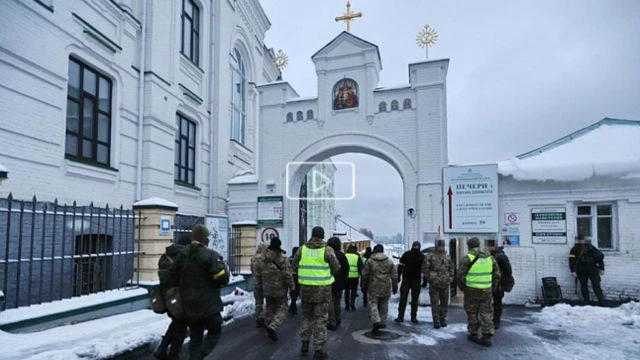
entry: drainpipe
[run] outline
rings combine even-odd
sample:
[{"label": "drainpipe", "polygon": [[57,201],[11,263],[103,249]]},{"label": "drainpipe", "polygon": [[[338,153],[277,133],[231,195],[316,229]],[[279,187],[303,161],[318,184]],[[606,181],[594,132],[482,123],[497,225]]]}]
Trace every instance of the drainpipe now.
[{"label": "drainpipe", "polygon": [[220,1],[211,0],[210,5],[211,13],[210,22],[209,69],[209,73],[207,77],[209,80],[209,106],[210,110],[209,139],[209,178],[208,211],[209,214],[220,213],[216,211],[214,201],[215,197],[217,173],[218,151],[216,139],[216,130],[219,128],[215,126],[218,106],[217,87],[219,84],[219,76],[218,71],[214,71],[215,69],[214,62],[219,61],[220,52],[217,45],[220,44],[220,34],[218,20],[220,18],[221,8]]},{"label": "drainpipe", "polygon": [[[260,109],[259,104],[259,93],[254,83],[253,91],[254,93],[254,107],[255,129],[254,133],[255,139],[254,144],[254,153],[255,157],[254,162],[255,170],[255,174],[258,179],[258,184],[260,184],[259,177],[259,173],[260,169],[259,166],[260,144],[260,112],[259,114]],[[258,190],[260,194],[260,189],[258,189]]]},{"label": "drainpipe", "polygon": [[137,201],[141,200],[142,192],[142,182],[143,140],[144,99],[144,81],[145,63],[146,41],[146,29],[147,7],[147,0],[142,0],[142,7],[141,31],[140,52],[139,78],[138,83],[138,132],[137,155],[136,182],[135,200]]}]

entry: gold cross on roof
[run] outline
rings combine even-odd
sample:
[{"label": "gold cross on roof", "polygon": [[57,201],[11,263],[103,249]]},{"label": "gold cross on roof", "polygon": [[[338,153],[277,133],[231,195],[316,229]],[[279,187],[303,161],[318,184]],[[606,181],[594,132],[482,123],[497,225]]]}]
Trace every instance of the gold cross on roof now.
[{"label": "gold cross on roof", "polygon": [[351,12],[351,5],[349,0],[347,2],[347,10],[345,14],[344,15],[335,17],[335,22],[344,21],[346,24],[346,31],[350,33],[350,22],[354,20],[356,18],[362,17],[362,13],[360,12]]}]

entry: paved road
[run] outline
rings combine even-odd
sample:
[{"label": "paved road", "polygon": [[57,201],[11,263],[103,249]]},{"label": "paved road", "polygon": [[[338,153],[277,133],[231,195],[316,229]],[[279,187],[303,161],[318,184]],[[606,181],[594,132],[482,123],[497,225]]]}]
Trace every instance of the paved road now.
[{"label": "paved road", "polygon": [[[555,334],[537,334],[531,331],[532,323],[528,316],[535,310],[516,307],[505,308],[503,326],[493,338],[494,345],[489,349],[466,341],[466,331],[465,314],[461,307],[451,307],[449,319],[450,325],[444,329],[436,330],[432,328],[430,312],[430,308],[421,308],[419,315],[420,324],[415,325],[408,322],[397,324],[390,320],[388,324],[388,330],[400,332],[404,335],[397,341],[388,343],[373,343],[362,337],[362,333],[369,330],[370,326],[368,321],[366,309],[361,307],[355,312],[343,313],[342,327],[334,332],[330,332],[326,349],[331,359],[367,360],[400,359],[553,359],[545,349],[541,340],[552,341]],[[255,328],[254,320],[248,318],[237,320],[225,327],[221,341],[211,355],[206,359],[244,360],[287,359],[312,359],[312,353],[304,356],[299,353],[300,343],[298,335],[300,316],[290,316],[280,331],[280,340],[274,343],[269,340],[263,330]],[[395,315],[397,304],[390,305],[391,315]]]}]

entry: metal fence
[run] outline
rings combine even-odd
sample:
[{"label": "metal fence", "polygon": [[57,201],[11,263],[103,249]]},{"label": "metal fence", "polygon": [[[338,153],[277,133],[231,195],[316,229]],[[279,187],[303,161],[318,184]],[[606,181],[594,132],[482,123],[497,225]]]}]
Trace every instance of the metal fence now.
[{"label": "metal fence", "polygon": [[31,201],[15,200],[11,194],[6,198],[0,198],[0,286],[5,295],[4,309],[21,307],[130,286],[137,286],[139,279],[133,279],[134,261],[138,262],[135,268],[139,268],[139,245],[135,235],[139,235],[141,215],[132,209],[103,207],[86,206],[59,204],[57,200],[53,202],[40,202],[34,196]]},{"label": "metal fence", "polygon": [[174,236],[173,243],[179,243],[181,237],[186,236],[191,236],[192,229],[195,225],[200,224],[204,224],[204,216],[197,216],[180,214],[176,214],[174,220],[173,232]]},{"label": "metal fence", "polygon": [[237,274],[242,270],[242,232],[240,227],[232,226],[231,229],[231,235],[229,241],[229,258],[228,262],[229,270],[232,274]]}]

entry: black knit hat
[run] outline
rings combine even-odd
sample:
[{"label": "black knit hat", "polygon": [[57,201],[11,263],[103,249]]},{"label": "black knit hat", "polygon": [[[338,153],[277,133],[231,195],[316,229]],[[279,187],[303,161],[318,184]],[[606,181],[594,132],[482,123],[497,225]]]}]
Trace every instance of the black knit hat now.
[{"label": "black knit hat", "polygon": [[201,224],[198,224],[193,227],[192,232],[192,241],[196,241],[204,245],[208,245],[209,241],[209,232],[206,226]]},{"label": "black knit hat", "polygon": [[334,249],[334,251],[339,251],[341,248],[341,242],[339,238],[334,236],[329,239],[328,238],[327,245]]},{"label": "black knit hat", "polygon": [[419,250],[421,247],[421,243],[418,241],[414,241],[412,244],[412,248],[417,248]]},{"label": "black knit hat", "polygon": [[469,249],[477,248],[480,246],[480,242],[478,238],[476,237],[472,237],[467,241],[467,245]]},{"label": "black knit hat", "polygon": [[444,247],[446,243],[445,244],[445,240],[439,239],[440,240],[436,240],[435,246],[438,247]]},{"label": "black knit hat", "polygon": [[377,244],[373,249],[373,253],[382,253],[384,252],[384,248],[383,245],[379,244]]},{"label": "black knit hat", "polygon": [[281,250],[280,248],[282,243],[280,239],[277,237],[273,237],[270,242],[269,249],[276,251],[280,251]]},{"label": "black knit hat", "polygon": [[324,230],[321,226],[317,226],[313,228],[312,231],[311,237],[313,238],[317,238],[324,239],[325,234]]}]

